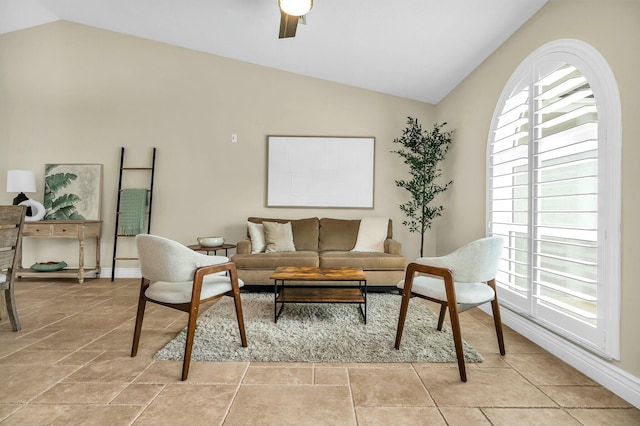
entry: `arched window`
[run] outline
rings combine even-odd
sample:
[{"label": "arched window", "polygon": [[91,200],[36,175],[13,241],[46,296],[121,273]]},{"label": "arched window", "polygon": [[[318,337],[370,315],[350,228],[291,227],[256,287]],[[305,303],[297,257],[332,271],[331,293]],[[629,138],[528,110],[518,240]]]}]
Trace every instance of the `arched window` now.
[{"label": "arched window", "polygon": [[505,87],[495,110],[488,142],[487,163],[487,203],[488,235],[502,235],[506,245],[497,281],[502,305],[601,355],[619,358],[620,265],[620,169],[621,135],[620,99],[614,76],[605,59],[592,46],[577,40],[557,40],[538,49],[519,66]]}]

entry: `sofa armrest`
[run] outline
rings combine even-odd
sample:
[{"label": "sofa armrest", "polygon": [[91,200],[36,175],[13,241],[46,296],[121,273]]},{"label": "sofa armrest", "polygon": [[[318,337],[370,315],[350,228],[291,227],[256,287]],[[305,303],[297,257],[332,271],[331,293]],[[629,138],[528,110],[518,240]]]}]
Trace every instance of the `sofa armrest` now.
[{"label": "sofa armrest", "polygon": [[390,238],[387,238],[384,242],[384,247],[385,253],[396,255],[400,255],[401,253],[401,244],[400,242]]},{"label": "sofa armrest", "polygon": [[250,254],[251,252],[252,244],[251,246],[251,241],[249,239],[243,240],[242,240],[236,243],[236,253],[239,254]]}]

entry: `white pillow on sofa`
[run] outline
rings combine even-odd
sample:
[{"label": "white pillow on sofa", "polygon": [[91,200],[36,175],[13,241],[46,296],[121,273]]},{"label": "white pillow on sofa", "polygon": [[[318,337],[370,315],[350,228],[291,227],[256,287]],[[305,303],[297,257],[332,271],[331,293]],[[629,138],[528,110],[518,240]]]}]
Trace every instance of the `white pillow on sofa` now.
[{"label": "white pillow on sofa", "polygon": [[384,242],[387,237],[389,218],[387,217],[366,217],[361,220],[359,227],[356,244],[352,251],[359,252],[384,252]]},{"label": "white pillow on sofa", "polygon": [[253,254],[260,253],[265,251],[266,247],[264,228],[262,224],[254,223],[249,221],[247,222],[251,243],[251,253]]},{"label": "white pillow on sofa", "polygon": [[266,244],[266,253],[281,252],[288,252],[295,251],[291,223],[263,222],[264,233]]}]

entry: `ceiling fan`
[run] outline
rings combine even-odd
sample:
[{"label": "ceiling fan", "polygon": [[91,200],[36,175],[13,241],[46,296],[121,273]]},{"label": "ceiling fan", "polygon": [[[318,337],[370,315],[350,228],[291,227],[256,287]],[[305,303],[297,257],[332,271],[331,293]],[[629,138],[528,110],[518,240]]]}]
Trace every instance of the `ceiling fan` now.
[{"label": "ceiling fan", "polygon": [[279,34],[279,38],[284,38],[295,37],[297,26],[300,19],[304,19],[304,15],[310,11],[313,6],[313,0],[278,0],[281,13],[281,17]]}]

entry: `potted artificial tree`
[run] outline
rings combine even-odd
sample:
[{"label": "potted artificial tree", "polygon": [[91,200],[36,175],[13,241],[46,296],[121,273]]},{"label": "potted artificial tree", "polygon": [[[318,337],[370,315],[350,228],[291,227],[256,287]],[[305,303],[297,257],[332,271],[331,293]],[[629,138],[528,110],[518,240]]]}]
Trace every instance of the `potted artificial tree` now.
[{"label": "potted artificial tree", "polygon": [[408,226],[410,232],[417,232],[421,234],[420,257],[423,257],[424,237],[426,230],[430,228],[433,220],[441,215],[444,209],[443,205],[431,205],[438,194],[447,190],[452,181],[441,184],[437,182],[442,175],[442,171],[439,167],[439,163],[444,160],[452,140],[453,131],[443,132],[442,128],[448,123],[434,124],[432,131],[424,131],[416,118],[408,117],[407,126],[403,131],[402,137],[392,140],[403,147],[392,152],[398,154],[409,167],[410,180],[396,180],[396,185],[407,190],[412,198],[400,206],[401,211],[408,217],[403,221],[403,225]]}]

